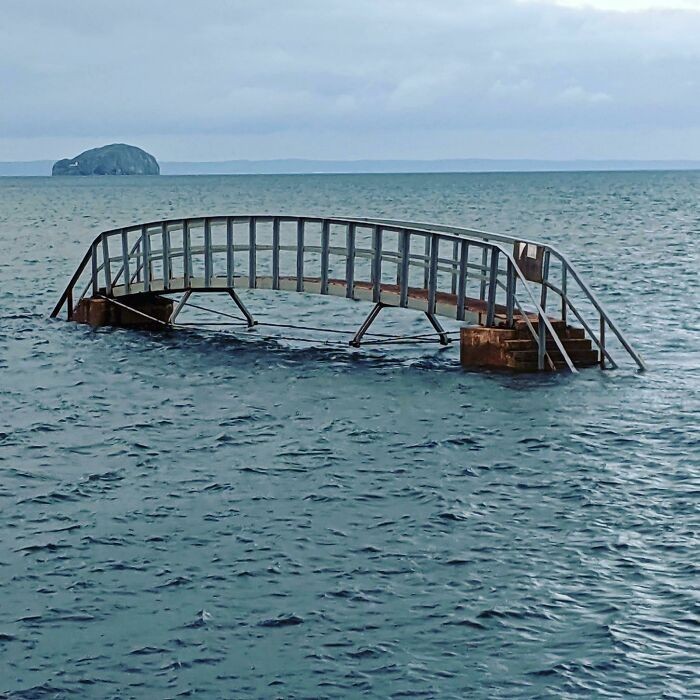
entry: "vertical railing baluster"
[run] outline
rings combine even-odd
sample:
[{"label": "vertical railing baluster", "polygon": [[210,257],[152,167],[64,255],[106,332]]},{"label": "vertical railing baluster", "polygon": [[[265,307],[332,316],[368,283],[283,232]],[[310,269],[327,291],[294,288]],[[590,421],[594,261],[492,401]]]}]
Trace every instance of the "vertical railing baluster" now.
[{"label": "vertical railing baluster", "polygon": [[102,236],[102,244],[103,266],[105,285],[105,291],[107,296],[111,296],[112,290],[112,282],[110,258],[107,234],[103,233]]},{"label": "vertical railing baluster", "polygon": [[149,232],[147,226],[142,226],[141,234],[143,257],[143,287],[145,292],[149,292],[151,289],[151,277],[152,279],[151,271],[150,238]]},{"label": "vertical railing baluster", "polygon": [[435,314],[437,293],[437,277],[438,259],[440,240],[436,234],[430,234],[430,256],[428,282],[428,306],[427,311],[431,314]]},{"label": "vertical railing baluster", "polygon": [[256,217],[250,217],[249,222],[249,288],[254,289],[257,285],[257,272],[256,227]]},{"label": "vertical railing baluster", "polygon": [[430,265],[429,263],[431,247],[431,239],[430,235],[425,235],[424,252],[424,279],[423,283],[424,289],[427,289],[429,285],[429,273]]},{"label": "vertical railing baluster", "polygon": [[459,262],[459,242],[455,240],[452,247],[452,259],[451,286],[451,292],[454,296],[457,294]]},{"label": "vertical railing baluster", "polygon": [[457,320],[463,321],[465,316],[466,295],[467,277],[468,264],[469,246],[465,240],[460,243],[461,248],[458,286],[457,313]]},{"label": "vertical railing baluster", "polygon": [[605,333],[606,329],[604,316],[601,311],[600,316],[600,334],[599,338],[600,344],[600,366],[603,370],[605,367],[605,343],[606,345]]},{"label": "vertical railing baluster", "polygon": [[397,233],[397,254],[395,262],[396,262],[396,272],[395,276],[396,286],[400,288],[401,280],[402,265],[403,253],[403,229],[399,229]]},{"label": "vertical railing baluster", "polygon": [[399,290],[399,303],[401,307],[406,307],[408,301],[409,279],[410,243],[410,232],[406,230],[399,231],[400,253],[401,257],[400,261]]},{"label": "vertical railing baluster", "polygon": [[488,251],[488,247],[484,246],[482,250],[481,269],[480,300],[485,300],[487,281],[487,273]]},{"label": "vertical railing baluster", "polygon": [[567,301],[567,267],[566,263],[562,260],[562,285],[561,289],[562,293],[561,302],[561,316],[562,320],[566,325],[567,319],[568,304]]},{"label": "vertical railing baluster", "polygon": [[466,243],[465,246],[466,268],[465,266],[465,278],[468,282],[469,274],[469,261],[470,247],[469,243]]},{"label": "vertical railing baluster", "polygon": [[184,219],[183,222],[183,261],[184,283],[185,288],[187,289],[191,288],[192,270],[191,240],[189,220]]},{"label": "vertical railing baluster", "polygon": [[278,217],[275,217],[273,221],[272,240],[272,288],[279,291],[280,285],[280,221]]},{"label": "vertical railing baluster", "polygon": [[296,278],[296,288],[297,292],[304,292],[304,220],[300,218],[297,222],[297,233]]},{"label": "vertical railing baluster", "polygon": [[330,225],[329,221],[325,220],[322,222],[321,237],[321,287],[320,292],[323,296],[328,293],[329,256],[330,230]]},{"label": "vertical railing baluster", "polygon": [[170,253],[170,233],[167,222],[163,222],[161,225],[162,249],[163,286],[163,290],[169,290],[171,285],[170,283],[172,275],[172,263]]},{"label": "vertical railing baluster", "polygon": [[539,312],[538,315],[538,370],[540,371],[544,370],[544,366],[546,349],[546,330],[543,313]]},{"label": "vertical railing baluster", "polygon": [[97,250],[97,244],[93,242],[92,246],[91,265],[91,275],[92,295],[95,296],[98,294],[99,288],[98,273]]},{"label": "vertical railing baluster", "polygon": [[122,263],[124,285],[124,290],[125,294],[129,294],[131,285],[130,264],[128,238],[128,234],[126,230],[122,228],[121,233]]},{"label": "vertical railing baluster", "polygon": [[506,308],[507,328],[513,328],[513,321],[515,300],[515,287],[516,281],[514,263],[508,258],[507,269],[506,292]]},{"label": "vertical railing baluster", "polygon": [[234,246],[233,223],[232,217],[227,217],[226,224],[226,231],[227,263],[226,261],[227,269],[227,287],[231,290],[234,286]]},{"label": "vertical railing baluster", "polygon": [[372,245],[373,255],[371,263],[371,276],[373,288],[373,301],[379,304],[381,297],[381,274],[382,252],[382,230],[380,226],[376,225],[372,229]]},{"label": "vertical railing baluster", "polygon": [[347,228],[346,247],[346,298],[354,298],[354,275],[355,271],[354,267],[355,259],[355,249],[356,227],[355,223],[350,223]]},{"label": "vertical railing baluster", "polygon": [[487,306],[486,327],[493,327],[495,324],[495,314],[497,287],[498,271],[498,264],[499,252],[497,248],[491,248],[491,260],[488,284],[488,299]]},{"label": "vertical railing baluster", "polygon": [[209,288],[212,282],[213,262],[211,232],[211,223],[209,218],[204,218],[204,267],[205,287]]},{"label": "vertical railing baluster", "polygon": [[136,273],[135,271],[136,278],[136,282],[139,283],[142,281],[142,269],[143,265],[142,244],[142,240],[139,235],[136,246]]},{"label": "vertical railing baluster", "polygon": [[546,310],[548,276],[549,272],[550,258],[550,251],[546,250],[543,255],[542,272],[541,295],[540,305],[543,310]]}]

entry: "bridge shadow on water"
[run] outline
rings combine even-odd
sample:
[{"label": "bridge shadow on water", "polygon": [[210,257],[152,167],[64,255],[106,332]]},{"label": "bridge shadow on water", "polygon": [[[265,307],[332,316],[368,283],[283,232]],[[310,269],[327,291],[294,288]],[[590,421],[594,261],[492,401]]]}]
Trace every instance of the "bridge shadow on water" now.
[{"label": "bridge shadow on water", "polygon": [[[426,380],[438,382],[440,386],[432,388],[446,392],[455,391],[455,400],[463,390],[492,386],[519,392],[546,390],[556,392],[569,386],[571,381],[586,382],[586,378],[595,382],[599,381],[600,372],[594,369],[577,378],[566,373],[518,373],[494,370],[466,370],[459,365],[457,342],[449,346],[391,348],[381,351],[376,348],[357,350],[333,340],[326,342],[322,339],[295,341],[294,346],[284,339],[261,335],[256,331],[237,331],[193,328],[159,331],[113,328],[87,329],[71,327],[70,332],[84,332],[87,339],[103,342],[106,336],[115,341],[119,349],[133,351],[139,356],[158,354],[161,358],[160,371],[205,374],[212,371],[225,373],[232,369],[243,374],[252,372],[261,373],[271,369],[288,368],[293,375],[315,373],[332,381],[340,374],[357,376],[362,382],[391,374],[403,383],[424,387]],[[337,386],[338,394],[344,393],[343,384]]]}]

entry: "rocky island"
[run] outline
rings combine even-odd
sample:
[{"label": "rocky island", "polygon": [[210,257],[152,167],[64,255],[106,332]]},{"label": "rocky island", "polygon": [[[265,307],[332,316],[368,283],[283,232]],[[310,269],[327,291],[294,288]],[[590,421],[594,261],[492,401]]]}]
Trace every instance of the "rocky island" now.
[{"label": "rocky island", "polygon": [[154,156],[137,147],[125,144],[112,144],[88,150],[71,159],[63,159],[58,161],[52,166],[52,176],[126,175],[160,175],[160,167]]}]

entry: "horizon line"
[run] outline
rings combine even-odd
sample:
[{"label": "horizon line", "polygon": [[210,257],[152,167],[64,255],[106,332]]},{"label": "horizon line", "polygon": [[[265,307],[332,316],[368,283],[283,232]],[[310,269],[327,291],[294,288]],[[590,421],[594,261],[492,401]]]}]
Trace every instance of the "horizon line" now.
[{"label": "horizon line", "polygon": [[[193,164],[264,163],[294,162],[313,163],[448,163],[471,162],[491,162],[495,163],[512,162],[524,163],[528,162],[545,163],[694,163],[700,163],[700,158],[643,158],[609,157],[583,158],[511,157],[481,157],[467,156],[446,158],[437,157],[425,158],[394,157],[388,158],[322,158],[300,157],[248,158],[230,158],[219,160],[202,159],[196,160],[163,159],[157,162],[164,164]],[[0,160],[2,165],[52,163],[57,161],[51,158],[38,158],[25,160]]]}]

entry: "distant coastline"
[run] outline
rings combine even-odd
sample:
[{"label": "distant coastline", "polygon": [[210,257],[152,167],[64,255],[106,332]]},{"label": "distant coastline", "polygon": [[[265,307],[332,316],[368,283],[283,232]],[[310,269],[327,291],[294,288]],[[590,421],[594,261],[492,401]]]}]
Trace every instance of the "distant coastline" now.
[{"label": "distant coastline", "polygon": [[[604,172],[627,171],[700,170],[700,161],[686,160],[572,160],[500,159],[373,160],[323,160],[301,159],[274,159],[270,160],[239,160],[200,162],[160,162],[161,175],[287,174],[352,174],[451,173],[562,172],[598,171]],[[36,161],[0,162],[0,176],[50,176],[54,160],[38,160]]]}]

